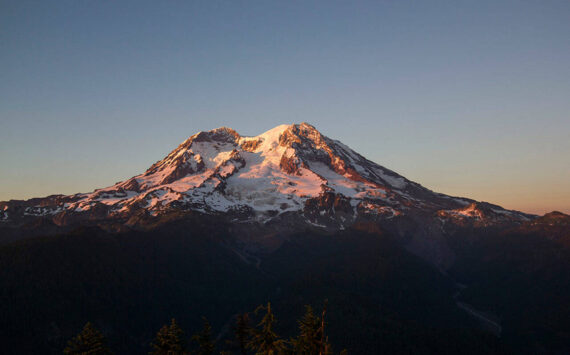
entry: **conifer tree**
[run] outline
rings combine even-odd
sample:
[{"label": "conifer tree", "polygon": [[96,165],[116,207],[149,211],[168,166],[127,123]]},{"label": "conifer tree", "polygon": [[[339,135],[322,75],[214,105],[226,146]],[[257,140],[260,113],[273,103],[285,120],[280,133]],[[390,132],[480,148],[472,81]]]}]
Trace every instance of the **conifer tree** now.
[{"label": "conifer tree", "polygon": [[272,312],[270,303],[268,302],[266,307],[260,305],[255,311],[256,316],[260,311],[265,311],[265,314],[262,319],[257,325],[257,328],[252,330],[252,336],[248,344],[249,348],[255,351],[256,355],[273,355],[282,354],[286,349],[286,344],[284,340],[280,339],[273,329],[276,322],[275,316]]},{"label": "conifer tree", "polygon": [[305,307],[305,315],[298,321],[299,329],[299,335],[291,340],[291,343],[295,354],[304,355],[312,355],[319,354],[321,347],[321,320],[315,315],[311,306],[307,305]]},{"label": "conifer tree", "polygon": [[299,335],[295,338],[291,339],[290,343],[292,344],[294,354],[309,355],[327,355],[332,354],[332,348],[325,334],[325,318],[327,306],[327,301],[326,301],[320,318],[316,316],[311,306],[307,305],[305,307],[305,315],[298,321],[299,329]]},{"label": "conifer tree", "polygon": [[205,317],[203,317],[203,329],[198,333],[192,336],[192,340],[198,343],[199,348],[194,354],[201,355],[213,355],[215,346],[211,334],[211,326]]},{"label": "conifer tree", "polygon": [[153,350],[150,354],[153,355],[178,355],[189,354],[186,350],[186,345],[184,339],[184,334],[182,330],[178,325],[174,317],[171,321],[170,325],[165,325],[159,330],[155,339],[152,344]]},{"label": "conifer tree", "polygon": [[251,334],[252,330],[250,326],[250,322],[249,313],[243,313],[237,315],[235,323],[233,327],[234,338],[226,342],[234,349],[238,349],[240,355],[247,355],[247,349],[248,339]]},{"label": "conifer tree", "polygon": [[332,348],[330,343],[328,343],[328,336],[325,336],[325,317],[327,309],[328,301],[329,300],[325,299],[322,312],[321,314],[320,325],[320,329],[319,331],[320,335],[319,350],[318,354],[321,355],[331,355],[332,353]]},{"label": "conifer tree", "polygon": [[74,355],[78,354],[85,355],[105,355],[112,354],[105,344],[105,339],[101,332],[100,332],[88,321],[81,332],[74,338],[69,341],[67,346],[64,350],[64,354],[69,355]]}]

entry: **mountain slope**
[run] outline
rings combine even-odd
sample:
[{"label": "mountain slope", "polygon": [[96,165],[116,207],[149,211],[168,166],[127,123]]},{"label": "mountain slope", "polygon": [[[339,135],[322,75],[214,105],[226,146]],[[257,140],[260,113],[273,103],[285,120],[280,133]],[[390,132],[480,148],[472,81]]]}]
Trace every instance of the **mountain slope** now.
[{"label": "mountain slope", "polygon": [[570,251],[569,247],[570,225],[570,216],[557,212],[553,212],[509,230],[482,234],[460,253],[449,274],[467,287],[458,298],[478,308],[500,316],[503,331],[502,335],[503,341],[513,346],[513,353],[546,354],[567,354],[570,348],[570,274]]},{"label": "mountain slope", "polygon": [[[123,233],[109,233],[96,228],[83,228],[72,233],[24,240],[0,247],[0,337],[3,354],[60,354],[66,342],[88,321],[94,322],[109,338],[111,348],[119,354],[141,354],[150,351],[150,342],[160,327],[174,316],[188,335],[201,330],[201,316],[206,316],[212,324],[215,336],[228,325],[235,313],[251,311],[259,304],[271,301],[278,317],[277,332],[286,338],[294,334],[305,303],[318,307],[328,298],[328,334],[337,351],[347,346],[351,354],[389,353],[438,354],[454,354],[460,348],[475,349],[464,353],[478,354],[477,349],[496,349],[497,339],[476,329],[477,324],[454,305],[453,284],[425,261],[409,253],[387,235],[382,236],[351,230],[330,234],[317,230],[308,230],[294,235],[276,252],[248,263],[226,243],[236,237],[231,224],[217,223],[215,216],[197,216],[159,226],[151,231],[131,231]],[[218,343],[222,350],[226,343],[221,339]]]}]

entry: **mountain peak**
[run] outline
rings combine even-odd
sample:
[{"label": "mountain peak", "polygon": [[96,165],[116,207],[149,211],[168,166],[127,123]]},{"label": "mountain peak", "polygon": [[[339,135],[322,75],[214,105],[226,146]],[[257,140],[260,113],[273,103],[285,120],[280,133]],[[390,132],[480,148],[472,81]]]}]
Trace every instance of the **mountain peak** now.
[{"label": "mountain peak", "polygon": [[18,229],[23,225],[33,225],[43,221],[52,226],[72,226],[93,224],[117,230],[155,226],[175,218],[194,214],[211,215],[217,220],[228,222],[240,227],[255,223],[255,228],[268,228],[276,233],[314,228],[336,231],[368,224],[392,229],[408,240],[410,230],[417,230],[409,248],[439,265],[446,265],[451,260],[448,248],[436,240],[433,248],[423,249],[426,244],[438,239],[440,234],[458,227],[516,226],[534,217],[486,203],[435,193],[364,157],[339,141],[328,138],[308,123],[279,125],[256,136],[242,136],[231,128],[223,127],[194,134],[144,172],[117,184],[88,193],[0,203],[0,224]]},{"label": "mountain peak", "polygon": [[188,140],[197,142],[204,141],[230,142],[234,142],[241,137],[236,131],[231,128],[227,127],[222,127],[214,129],[207,131],[202,131],[190,137]]},{"label": "mountain peak", "polygon": [[[143,173],[109,187],[96,190],[92,193],[63,196],[47,201],[23,203],[25,215],[50,215],[61,221],[60,215],[86,214],[94,218],[128,218],[134,213],[143,213],[155,216],[171,210],[187,210],[205,213],[221,213],[238,214],[240,219],[268,221],[276,217],[290,213],[301,215],[310,223],[321,225],[343,225],[352,223],[361,215],[390,218],[411,213],[434,214],[441,209],[455,215],[484,216],[489,210],[486,205],[476,204],[465,208],[471,201],[435,193],[365,158],[340,142],[324,136],[312,124],[304,123],[280,125],[256,136],[241,136],[233,128],[223,127],[196,133],[183,142],[163,159],[155,163]],[[492,205],[493,211],[500,207]],[[5,214],[0,219],[8,220]]]}]

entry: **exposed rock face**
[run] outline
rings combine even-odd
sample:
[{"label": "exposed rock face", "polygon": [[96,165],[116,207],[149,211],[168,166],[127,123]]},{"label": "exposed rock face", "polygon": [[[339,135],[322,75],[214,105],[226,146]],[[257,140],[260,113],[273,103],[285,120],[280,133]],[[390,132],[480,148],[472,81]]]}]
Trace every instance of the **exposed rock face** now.
[{"label": "exposed rock face", "polygon": [[447,265],[452,256],[444,237],[455,230],[452,226],[476,228],[486,228],[490,226],[517,226],[533,217],[516,211],[508,211],[498,206],[435,193],[363,157],[342,143],[324,136],[311,125],[304,123],[279,126],[256,137],[243,137],[230,128],[223,127],[191,136],[165,157],[151,166],[146,172],[114,185],[89,193],[67,196],[59,195],[25,201],[0,202],[0,227],[12,228],[28,224],[39,217],[60,226],[91,224],[121,226],[132,228],[145,227],[147,219],[160,219],[163,215],[191,213],[213,214],[230,221],[248,224],[261,224],[271,226],[282,234],[300,225],[327,230],[345,229],[355,225],[389,229],[415,252],[440,265]]},{"label": "exposed rock face", "polygon": [[326,191],[317,197],[307,200],[303,211],[304,215],[310,223],[322,226],[332,225],[336,228],[341,228],[345,225],[349,224],[354,220],[356,215],[350,199],[341,194],[337,194],[331,191]]},{"label": "exposed rock face", "polygon": [[262,141],[261,139],[251,139],[253,140],[248,140],[241,143],[241,148],[245,151],[249,152],[253,152],[257,150]]},{"label": "exposed rock face", "polygon": [[[301,162],[298,157],[293,155],[291,156],[283,155],[281,158],[279,166],[281,170],[288,174],[293,175],[293,174],[298,175],[300,175],[299,170],[301,166]],[[305,167],[307,166],[302,166]]]},{"label": "exposed rock face", "polygon": [[498,206],[483,202],[473,202],[468,205],[461,208],[450,210],[440,210],[436,213],[440,218],[453,221],[457,224],[464,226],[468,225],[480,227],[506,225],[519,224],[530,219],[531,216],[515,211],[508,211]]}]

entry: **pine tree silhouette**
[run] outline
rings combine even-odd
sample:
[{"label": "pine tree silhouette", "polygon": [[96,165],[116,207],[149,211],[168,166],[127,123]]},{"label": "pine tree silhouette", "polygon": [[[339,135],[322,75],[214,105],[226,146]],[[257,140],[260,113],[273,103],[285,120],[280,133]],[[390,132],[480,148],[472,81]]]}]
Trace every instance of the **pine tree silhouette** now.
[{"label": "pine tree silhouette", "polygon": [[295,338],[291,339],[292,350],[294,354],[305,355],[328,355],[332,354],[332,348],[325,334],[325,318],[327,307],[327,301],[325,301],[321,317],[317,317],[314,312],[312,307],[308,305],[305,306],[305,313],[302,318],[298,321],[299,329],[299,335]]},{"label": "pine tree silhouette", "polygon": [[155,355],[178,355],[189,354],[186,350],[186,345],[184,339],[184,333],[177,323],[174,317],[171,321],[170,325],[164,325],[158,332],[155,339],[152,344],[153,351],[148,354]]},{"label": "pine tree silhouette", "polygon": [[88,321],[81,332],[75,337],[69,341],[67,346],[64,350],[64,354],[69,355],[74,355],[78,354],[85,355],[107,355],[113,353],[105,346],[105,339],[101,332],[100,332]]},{"label": "pine tree silhouette", "polygon": [[247,349],[248,339],[251,334],[252,330],[250,324],[250,320],[249,313],[241,313],[236,316],[235,324],[232,327],[234,335],[232,339],[227,340],[226,342],[232,350],[237,350],[240,355],[247,355]]},{"label": "pine tree silhouette", "polygon": [[251,332],[251,328],[249,324],[249,313],[244,313],[239,315],[238,316],[236,321],[235,332],[235,337],[239,347],[241,355],[247,355],[247,344],[248,338]]},{"label": "pine tree silhouette", "polygon": [[320,335],[319,350],[318,354],[321,355],[331,355],[332,353],[332,347],[330,343],[328,343],[328,336],[325,336],[325,317],[327,310],[328,301],[329,300],[325,299],[322,312],[321,314],[320,325],[320,329],[319,331]]},{"label": "pine tree silhouette", "polygon": [[291,343],[295,354],[304,355],[310,355],[319,354],[321,347],[321,320],[315,315],[311,306],[307,305],[305,308],[305,315],[298,321],[299,329],[299,335],[291,340]]},{"label": "pine tree silhouette", "polygon": [[211,326],[205,317],[203,317],[203,329],[198,333],[192,336],[192,340],[198,343],[199,348],[194,354],[201,355],[213,355],[215,346],[212,338],[211,333],[212,331]]},{"label": "pine tree silhouette", "polygon": [[276,319],[271,309],[271,304],[268,302],[266,307],[260,305],[255,311],[256,316],[261,310],[266,312],[262,319],[258,324],[256,328],[252,330],[252,336],[247,347],[255,351],[256,355],[275,355],[284,353],[286,349],[286,342],[280,338],[274,331],[273,329]]}]

